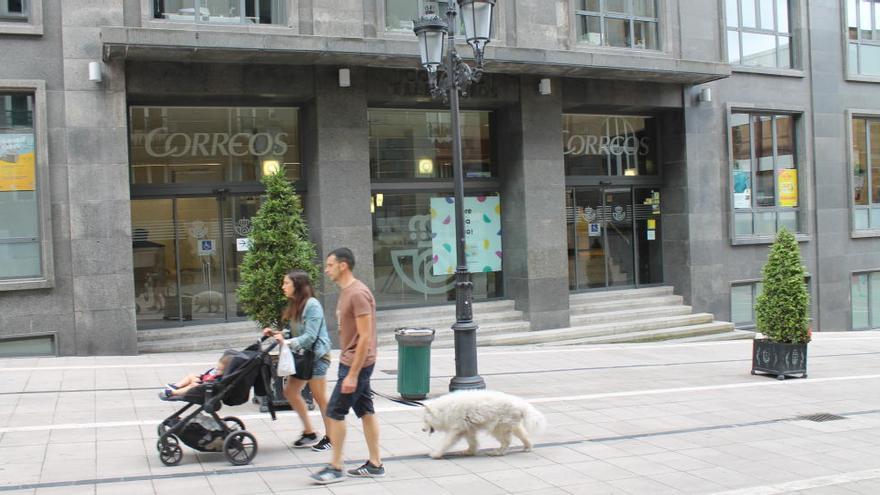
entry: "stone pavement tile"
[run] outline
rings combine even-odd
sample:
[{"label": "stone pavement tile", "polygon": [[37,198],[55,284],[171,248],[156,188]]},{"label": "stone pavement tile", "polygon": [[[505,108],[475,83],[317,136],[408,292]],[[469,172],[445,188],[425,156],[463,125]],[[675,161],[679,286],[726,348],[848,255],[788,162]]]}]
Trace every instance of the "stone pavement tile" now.
[{"label": "stone pavement tile", "polygon": [[56,482],[86,479],[94,479],[96,476],[96,464],[94,459],[89,460],[71,459],[63,462],[45,463],[40,476],[40,482]]},{"label": "stone pavement tile", "polygon": [[554,485],[530,474],[526,470],[514,469],[495,471],[479,474],[482,478],[505,490],[508,493],[512,493],[538,490],[551,487]]},{"label": "stone pavement tile", "polygon": [[576,470],[583,475],[598,481],[605,481],[616,480],[634,477],[637,474],[630,471],[613,465],[607,462],[598,460],[582,462],[567,464],[566,467]]},{"label": "stone pavement tile", "polygon": [[72,443],[51,443],[47,446],[45,460],[47,464],[58,462],[65,462],[72,459],[87,460],[92,460],[96,459],[96,446],[95,442],[74,442]]},{"label": "stone pavement tile", "polygon": [[721,486],[726,490],[737,489],[757,485],[764,482],[754,479],[747,475],[719,465],[714,467],[703,469],[689,471],[688,474],[711,482]]},{"label": "stone pavement tile", "polygon": [[[34,495],[93,495],[96,493],[94,485],[86,485],[84,486],[71,486],[47,487],[37,488]],[[152,491],[148,493],[152,494]]]},{"label": "stone pavement tile", "polygon": [[759,457],[749,460],[734,461],[726,464],[724,467],[735,472],[742,473],[743,478],[752,480],[751,486],[758,485],[790,482],[804,477],[786,471],[771,467],[765,464],[766,458]]},{"label": "stone pavement tile", "polygon": [[687,473],[675,471],[656,475],[647,475],[651,479],[657,481],[674,489],[676,493],[687,494],[696,494],[711,493],[723,490],[725,486]]},{"label": "stone pavement tile", "polygon": [[377,481],[378,485],[389,492],[398,495],[410,495],[414,494],[425,495],[450,495],[453,493],[446,490],[429,479],[392,480],[386,478]]},{"label": "stone pavement tile", "polygon": [[2,480],[2,484],[11,485],[21,485],[39,482],[43,467],[42,461],[39,462],[29,463],[5,464],[0,464],[0,480]]},{"label": "stone pavement tile", "polygon": [[556,465],[556,462],[552,460],[537,454],[535,450],[528,452],[518,450],[516,451],[510,451],[502,458],[505,463],[512,467],[524,469],[541,466]]},{"label": "stone pavement tile", "polygon": [[701,447],[702,448],[688,449],[677,451],[680,454],[688,456],[713,465],[724,465],[729,462],[742,460],[742,458],[713,448]]},{"label": "stone pavement tile", "polygon": [[393,495],[392,492],[384,488],[381,483],[374,480],[364,480],[348,479],[347,481],[331,485],[327,487],[327,491],[335,495],[364,495],[364,493],[382,495]]},{"label": "stone pavement tile", "polygon": [[809,489],[790,492],[793,495],[855,495],[857,492],[852,491],[849,487],[833,485],[832,486],[828,486],[812,488]]},{"label": "stone pavement tile", "polygon": [[681,471],[701,469],[712,467],[712,465],[701,460],[676,452],[662,452],[664,453],[650,454],[640,457],[643,459],[650,462],[662,464]]},{"label": "stone pavement tile", "polygon": [[676,469],[665,464],[648,460],[639,456],[626,457],[607,459],[604,461],[606,462],[641,476],[652,476],[676,471]]},{"label": "stone pavement tile", "polygon": [[577,462],[583,462],[593,460],[593,456],[586,454],[574,449],[569,445],[558,445],[554,446],[542,446],[534,450],[534,453],[548,460],[561,464],[567,464]]},{"label": "stone pavement tile", "polygon": [[615,488],[615,493],[622,493],[636,495],[645,495],[643,494],[659,495],[674,494],[679,493],[676,489],[664,484],[648,478],[627,478],[607,481],[608,484]]},{"label": "stone pavement tile", "polygon": [[102,435],[96,443],[97,457],[100,460],[107,458],[129,457],[133,456],[140,457],[147,455],[143,441],[141,439],[117,440],[105,440]]},{"label": "stone pavement tile", "polygon": [[621,493],[620,490],[609,484],[604,482],[594,481],[573,485],[569,485],[560,488],[566,493],[573,495],[612,495]]},{"label": "stone pavement tile", "polygon": [[427,458],[425,459],[409,459],[389,464],[388,469],[391,469],[401,465],[422,477],[434,479],[435,478],[469,474],[468,470],[460,465],[447,459],[442,459],[438,460]]},{"label": "stone pavement tile", "polygon": [[700,447],[701,445],[688,441],[686,434],[681,434],[679,435],[665,435],[646,437],[643,440],[648,443],[670,451],[677,451]]},{"label": "stone pavement tile", "polygon": [[[284,491],[311,488],[315,486],[309,476],[313,471],[303,468],[297,469],[276,470],[259,473],[259,476],[272,492],[280,492]],[[217,493],[223,493],[221,490]]]},{"label": "stone pavement tile", "polygon": [[142,455],[139,457],[126,457],[110,459],[102,459],[97,465],[96,475],[100,478],[149,475],[151,470],[146,456]]},{"label": "stone pavement tile", "polygon": [[[596,424],[582,422],[564,426],[557,429],[567,433],[562,434],[568,438],[581,438],[585,440],[600,438],[606,438],[619,436],[616,432],[605,428]],[[555,425],[550,427],[556,429]]]},{"label": "stone pavement tile", "polygon": [[432,481],[449,492],[456,495],[489,495],[502,494],[506,493],[504,489],[486,480],[475,474],[447,476],[432,478]]},{"label": "stone pavement tile", "polygon": [[21,446],[9,446],[0,447],[0,466],[5,466],[10,464],[39,463],[44,461],[46,453],[46,445],[23,445]]},{"label": "stone pavement tile", "polygon": [[464,468],[469,472],[479,474],[494,471],[502,471],[510,468],[509,464],[503,461],[503,457],[491,456],[481,453],[477,455],[473,456],[454,456],[447,457],[450,461]]},{"label": "stone pavement tile", "polygon": [[153,485],[156,495],[205,495],[214,493],[212,486],[205,477],[183,477],[181,478],[175,478],[153,479]]},{"label": "stone pavement tile", "polygon": [[608,442],[586,441],[584,442],[568,445],[570,449],[595,459],[608,459],[616,457],[626,457],[632,455],[628,452],[614,446],[615,442]]},{"label": "stone pavement tile", "polygon": [[209,476],[208,481],[215,493],[226,495],[238,495],[261,494],[270,493],[269,488],[258,473],[250,472],[241,472],[243,473],[225,474],[218,476]]},{"label": "stone pavement tile", "polygon": [[552,487],[550,488],[545,488],[537,490],[532,491],[514,492],[523,495],[565,495],[568,493],[561,488]]},{"label": "stone pavement tile", "polygon": [[596,480],[583,473],[578,470],[562,465],[548,465],[529,468],[524,470],[529,474],[547,482],[552,485],[559,487],[565,487],[571,485],[585,483],[590,483]]},{"label": "stone pavement tile", "polygon": [[880,479],[871,479],[848,483],[843,486],[855,493],[863,495],[875,495],[880,493]]},{"label": "stone pavement tile", "polygon": [[[49,443],[65,443],[88,442],[95,442],[97,437],[97,429],[93,428],[77,428],[75,429],[58,429],[50,431],[49,439]],[[103,429],[101,429],[101,433],[103,434]]]},{"label": "stone pavement tile", "polygon": [[100,484],[96,485],[96,495],[115,495],[119,494],[132,495],[154,495],[155,489],[152,480],[140,480],[138,481]]}]

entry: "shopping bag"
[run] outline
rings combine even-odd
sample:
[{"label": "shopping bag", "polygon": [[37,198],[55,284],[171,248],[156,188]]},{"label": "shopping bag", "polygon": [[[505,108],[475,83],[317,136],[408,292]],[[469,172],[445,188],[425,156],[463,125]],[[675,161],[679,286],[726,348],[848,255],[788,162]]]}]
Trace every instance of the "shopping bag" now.
[{"label": "shopping bag", "polygon": [[276,371],[277,376],[282,377],[293,375],[296,373],[296,369],[292,352],[288,345],[285,344],[281,346]]}]

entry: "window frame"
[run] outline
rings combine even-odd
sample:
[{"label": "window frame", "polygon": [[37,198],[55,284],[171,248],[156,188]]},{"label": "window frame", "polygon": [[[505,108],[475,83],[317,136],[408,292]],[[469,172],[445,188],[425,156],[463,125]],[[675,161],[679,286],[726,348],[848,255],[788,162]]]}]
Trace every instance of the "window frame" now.
[{"label": "window frame", "polygon": [[24,11],[22,15],[6,15],[0,14],[0,34],[27,35],[43,35],[42,6],[42,0],[23,0],[23,9]]},{"label": "window frame", "polygon": [[[759,293],[757,289],[759,285],[763,284],[763,278],[754,278],[750,279],[736,280],[730,282],[728,296],[730,322],[734,324],[736,330],[742,330],[757,331],[757,324],[755,307]],[[736,322],[733,321],[733,287],[749,286],[752,292],[751,305],[751,314],[752,320],[747,324],[740,326],[736,326]],[[813,319],[813,298],[812,277],[810,273],[806,272],[804,278],[804,283],[806,287],[808,296],[808,313],[807,320],[812,327]]]},{"label": "window frame", "polygon": [[[664,0],[654,0],[656,17],[639,16],[632,14],[613,12],[609,12],[605,7],[607,0],[599,0],[599,11],[582,10],[578,8],[578,1],[573,1],[571,9],[572,15],[572,30],[571,34],[576,46],[582,48],[612,50],[630,50],[638,53],[663,54],[667,51],[666,42],[667,38],[664,31]],[[633,46],[621,47],[606,44],[606,19],[626,20],[629,34],[635,32],[634,22],[652,22],[656,24],[656,34],[657,48],[644,48]],[[579,27],[583,17],[594,17],[599,19],[601,43],[597,45],[582,40],[579,34]],[[632,7],[632,0],[625,0]]]},{"label": "window frame", "polygon": [[[795,234],[797,242],[809,241],[811,237],[810,221],[808,213],[811,209],[811,186],[808,180],[812,165],[808,147],[805,144],[807,114],[804,108],[796,107],[757,106],[748,104],[730,102],[726,106],[725,130],[727,142],[727,162],[728,230],[731,245],[768,244],[773,242],[779,230],[777,214],[776,229],[770,234],[747,234],[737,235],[735,221],[736,211],[748,211],[752,213],[763,211],[795,211],[798,224]],[[761,207],[753,206],[747,210],[735,208],[734,195],[734,172],[732,115],[736,113],[745,113],[750,115],[750,130],[751,128],[751,115],[789,116],[793,118],[793,152],[798,181],[798,207]],[[776,125],[773,129],[774,157],[776,156]],[[774,198],[777,193],[776,177],[774,172]],[[753,202],[754,200],[754,167],[752,167]],[[750,146],[752,156],[754,160],[754,146]],[[750,132],[750,142],[754,134]]]},{"label": "window frame", "polygon": [[[851,109],[846,111],[846,126],[847,158],[846,162],[848,182],[848,202],[850,214],[850,238],[880,237],[880,228],[856,229],[856,211],[862,209],[870,210],[872,208],[870,182],[868,184],[869,201],[867,206],[856,205],[854,197],[855,175],[853,169],[853,164],[855,160],[854,147],[855,138],[852,127],[854,119],[864,119],[868,122],[880,122],[880,110]],[[868,141],[867,170],[869,181],[871,180],[870,160],[870,141]],[[880,182],[880,176],[873,179]],[[876,204],[876,208],[880,208],[880,204]],[[869,132],[870,126],[867,126]]]},{"label": "window frame", "polygon": [[[400,29],[389,29],[386,23],[387,4],[387,0],[375,0],[376,24],[377,37],[397,38],[409,40],[416,42],[417,40],[412,30]],[[490,30],[490,44],[496,46],[504,46],[503,41],[506,37],[503,20],[506,12],[505,2],[497,2],[494,8],[492,23]],[[459,15],[459,25],[456,31],[456,45],[467,46],[463,30],[463,23]],[[446,19],[445,12],[442,8],[438,15],[444,20]],[[470,53],[469,47],[465,53]],[[454,2],[457,0],[447,0]]]},{"label": "window frame", "polygon": [[40,240],[41,274],[36,277],[26,277],[0,280],[0,292],[6,291],[49,288],[54,287],[55,280],[53,250],[50,186],[49,181],[48,156],[46,84],[43,80],[0,80],[0,93],[15,93],[32,94],[34,98],[33,126],[34,132],[36,196],[37,202]]},{"label": "window frame", "polygon": [[[843,46],[844,76],[845,80],[868,82],[880,82],[880,74],[876,75],[872,75],[862,74],[859,70],[859,62],[861,47],[864,45],[877,46],[880,50],[880,38],[873,40],[862,40],[861,35],[861,28],[857,29],[857,39],[852,41],[849,37],[849,0],[841,0],[841,28],[843,35]],[[871,4],[874,11],[872,17],[872,21],[876,21],[880,15],[880,4],[875,2]],[[849,50],[851,44],[857,45],[857,56],[855,61],[850,61]],[[860,25],[859,18],[861,14],[859,6],[862,0],[856,0],[856,26]],[[880,32],[880,25],[876,25],[873,30]],[[851,74],[850,70],[855,62],[855,69]]]},{"label": "window frame", "polygon": [[222,31],[239,31],[244,29],[252,33],[276,33],[280,30],[289,33],[298,34],[299,23],[298,8],[295,3],[290,0],[284,0],[287,10],[286,17],[278,23],[265,24],[257,23],[222,23],[200,22],[194,17],[192,21],[180,20],[172,20],[161,17],[155,17],[155,6],[156,0],[140,0],[142,25],[144,27],[166,29],[206,29]]},{"label": "window frame", "polygon": [[[871,277],[874,276],[880,277],[880,267],[874,269],[860,270],[855,270],[850,272],[850,277],[849,320],[849,331],[868,331],[880,329],[880,327],[871,327],[872,316],[871,311],[872,307],[871,290]],[[868,279],[867,307],[868,311],[867,315],[868,327],[864,328],[854,328],[853,297],[853,278],[862,275],[866,275]]]},{"label": "window frame", "polygon": [[[741,32],[741,12],[742,0],[737,0],[738,24],[737,28],[728,27],[727,23],[726,0],[718,0],[719,16],[718,27],[723,35],[720,39],[721,44],[722,62],[730,64],[732,72],[751,73],[789,77],[802,78],[806,76],[801,55],[807,50],[805,42],[800,34],[803,30],[802,26],[806,25],[805,10],[798,0],[788,0],[789,18],[790,68],[751,66],[731,63],[728,47],[728,30],[732,30],[738,33],[738,44],[741,55],[742,49]],[[752,33],[781,35],[776,30],[772,31],[753,28],[746,28],[746,32]],[[777,10],[774,2],[774,12]],[[760,15],[756,9],[756,16]],[[777,19],[776,14],[773,19]]]}]

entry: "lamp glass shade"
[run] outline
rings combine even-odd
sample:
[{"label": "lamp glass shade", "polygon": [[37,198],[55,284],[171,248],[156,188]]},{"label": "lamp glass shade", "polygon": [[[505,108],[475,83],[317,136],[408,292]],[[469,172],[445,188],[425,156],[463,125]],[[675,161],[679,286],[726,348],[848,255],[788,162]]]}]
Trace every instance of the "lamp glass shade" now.
[{"label": "lamp glass shade", "polygon": [[445,42],[448,29],[445,23],[436,16],[424,16],[415,22],[414,33],[418,36],[418,41],[422,66],[426,68],[429,72],[434,72],[442,63],[443,54],[445,46]]},{"label": "lamp glass shade", "polygon": [[482,48],[489,40],[491,36],[491,29],[494,0],[490,1],[482,0],[459,0],[459,5],[465,29],[465,34],[467,42],[475,48]]}]

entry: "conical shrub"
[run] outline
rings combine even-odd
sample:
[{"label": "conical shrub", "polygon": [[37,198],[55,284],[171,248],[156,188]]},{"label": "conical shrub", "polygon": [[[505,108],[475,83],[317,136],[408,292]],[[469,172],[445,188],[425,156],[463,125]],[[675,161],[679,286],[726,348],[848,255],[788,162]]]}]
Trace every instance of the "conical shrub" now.
[{"label": "conical shrub", "polygon": [[758,330],[772,341],[781,343],[802,344],[811,341],[808,325],[809,298],[805,282],[805,269],[801,262],[799,247],[793,234],[784,228],[778,232],[775,242],[771,247],[767,263],[763,266],[763,291],[757,298],[755,310]]},{"label": "conical shrub", "polygon": [[320,270],[316,262],[316,249],[309,237],[308,227],[302,216],[302,205],[300,196],[294,191],[282,168],[277,173],[264,176],[262,181],[266,188],[265,198],[256,215],[251,219],[252,227],[250,238],[251,245],[241,264],[241,282],[237,292],[239,303],[246,314],[263,327],[279,328],[281,313],[288,302],[281,289],[283,278],[289,270],[298,269],[307,272],[316,286],[320,281]]}]

